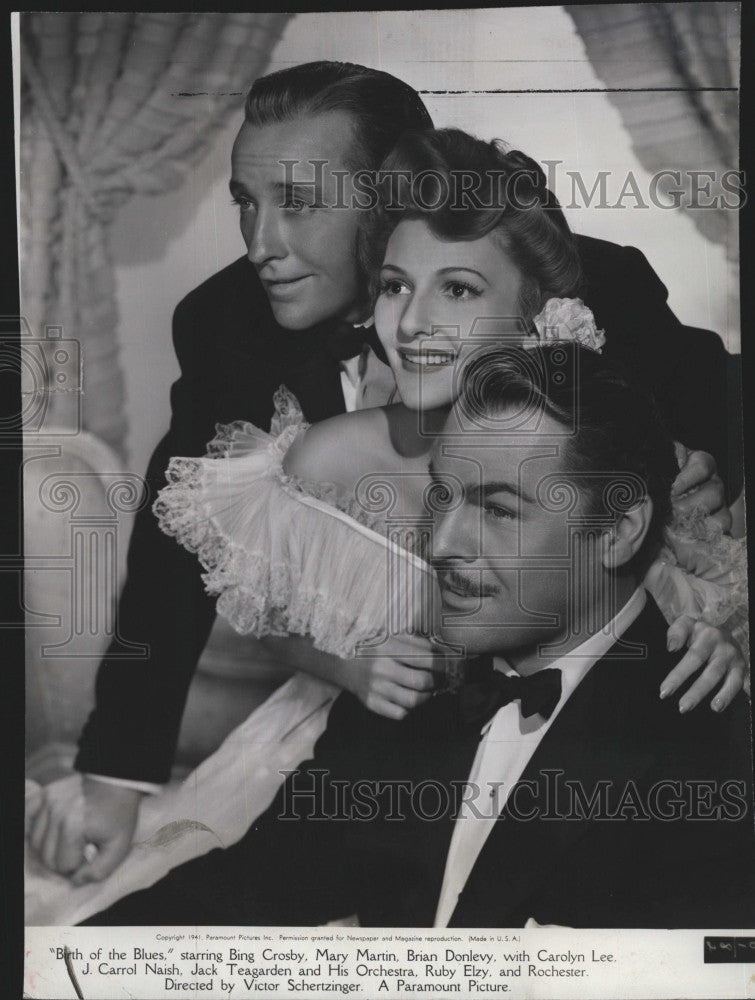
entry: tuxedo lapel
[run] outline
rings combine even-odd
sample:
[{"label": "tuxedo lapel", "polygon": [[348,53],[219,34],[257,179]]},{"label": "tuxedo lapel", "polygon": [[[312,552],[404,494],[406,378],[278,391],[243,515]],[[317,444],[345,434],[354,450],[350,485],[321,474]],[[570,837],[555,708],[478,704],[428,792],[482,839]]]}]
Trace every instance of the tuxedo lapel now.
[{"label": "tuxedo lapel", "polygon": [[[359,918],[367,926],[432,926],[453,827],[453,817],[460,792],[470,772],[479,741],[478,735],[461,724],[457,696],[445,693],[431,699],[399,723],[365,711],[350,699],[338,699],[329,725],[348,727],[348,733],[338,752],[348,755],[344,777],[351,782],[368,773],[386,788],[404,786],[408,794],[391,800],[391,792],[383,799],[379,817],[369,822],[350,823],[345,844],[361,858],[362,891]],[[332,768],[333,758],[329,754],[328,765]]]},{"label": "tuxedo lapel", "polygon": [[[638,679],[648,697],[657,698],[655,679],[647,685],[647,666],[659,656],[666,662],[665,648],[659,645],[666,627],[656,606],[650,602],[622,638],[627,642],[644,642],[649,650],[647,660],[622,659],[617,644],[590,670],[559,713],[524,770],[514,802],[510,799],[481,851],[450,921],[450,926],[518,926],[527,919],[526,903],[558,865],[569,864],[569,853],[597,820],[590,818],[590,808],[574,809],[574,783],[582,790],[587,802],[602,782],[611,781],[612,796],[629,783],[639,781],[654,761],[653,746],[642,741],[621,739],[615,749],[610,742],[620,716],[622,731],[643,733],[642,703],[636,687]],[[634,686],[634,697],[628,700],[625,693]],[[538,817],[529,816],[535,809]]]}]

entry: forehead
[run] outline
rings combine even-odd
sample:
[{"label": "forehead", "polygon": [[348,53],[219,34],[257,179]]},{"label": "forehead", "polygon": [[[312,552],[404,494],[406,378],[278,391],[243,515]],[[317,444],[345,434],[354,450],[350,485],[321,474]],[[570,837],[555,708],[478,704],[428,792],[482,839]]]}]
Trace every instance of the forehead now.
[{"label": "forehead", "polygon": [[284,168],[279,164],[282,159],[300,161],[301,167],[294,167],[294,176],[297,177],[300,169],[304,179],[311,179],[314,170],[308,161],[325,160],[330,169],[346,169],[346,162],[354,144],[354,121],[348,113],[341,111],[329,111],[313,115],[300,115],[290,121],[276,122],[263,125],[243,124],[234,143],[232,154],[232,169],[234,177],[243,174],[263,174],[267,180],[282,180]]},{"label": "forehead", "polygon": [[533,494],[538,483],[543,477],[566,470],[565,451],[567,440],[560,425],[549,416],[543,415],[537,431],[508,427],[505,432],[497,433],[492,429],[483,435],[460,431],[460,422],[452,411],[443,430],[434,443],[431,456],[434,471],[441,476],[445,474],[455,476],[466,486],[488,486],[495,483],[519,485]]},{"label": "forehead", "polygon": [[399,264],[404,270],[434,270],[449,267],[466,267],[478,270],[500,273],[502,269],[513,269],[513,265],[501,244],[499,238],[489,234],[474,240],[452,240],[444,239],[435,234],[424,219],[406,219],[398,224],[391,234],[386,249],[385,264]]}]

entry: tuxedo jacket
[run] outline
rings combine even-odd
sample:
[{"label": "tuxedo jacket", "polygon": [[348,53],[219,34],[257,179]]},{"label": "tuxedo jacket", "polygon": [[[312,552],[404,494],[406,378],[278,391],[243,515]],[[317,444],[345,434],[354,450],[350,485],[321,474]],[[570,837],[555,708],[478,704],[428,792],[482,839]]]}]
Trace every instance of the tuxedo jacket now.
[{"label": "tuxedo jacket", "polygon": [[[283,383],[298,397],[309,422],[320,420],[344,411],[338,359],[328,351],[323,330],[288,331],[277,326],[263,289],[250,262],[242,257],[190,293],[175,309],[172,337],[181,372],[171,391],[172,416],[169,430],[154,452],[146,474],[148,501],[136,517],[128,551],[127,578],[117,610],[117,633],[97,672],[94,708],[82,731],[75,766],[80,771],[161,783],[169,779],[188,688],[215,618],[215,600],[205,595],[199,561],[158,529],[151,507],[172,456],[202,456],[217,424],[244,419],[267,430],[273,413],[273,392]],[[716,334],[682,326],[667,306],[665,287],[638,250],[579,236],[586,280],[584,297],[607,332],[606,356],[626,364],[649,390],[654,391],[676,439],[713,453],[723,474],[728,467],[727,354]]]},{"label": "tuxedo jacket", "polygon": [[[681,655],[666,652],[665,621],[652,599],[620,641],[587,673],[545,734],[482,849],[452,915],[450,927],[521,927],[532,917],[539,923],[579,927],[750,927],[755,914],[752,794],[748,705],[742,696],[721,716],[705,706],[682,716],[675,699],[659,700],[659,684]],[[247,923],[318,924],[356,911],[363,926],[432,926],[453,827],[452,812],[441,812],[441,803],[453,801],[456,784],[468,778],[479,741],[479,727],[473,735],[459,721],[457,695],[438,695],[399,723],[369,713],[351,695],[339,697],[312,760],[288,780],[274,804],[246,839],[250,869],[237,865],[237,877],[246,870]],[[485,789],[476,802],[485,808]]]}]

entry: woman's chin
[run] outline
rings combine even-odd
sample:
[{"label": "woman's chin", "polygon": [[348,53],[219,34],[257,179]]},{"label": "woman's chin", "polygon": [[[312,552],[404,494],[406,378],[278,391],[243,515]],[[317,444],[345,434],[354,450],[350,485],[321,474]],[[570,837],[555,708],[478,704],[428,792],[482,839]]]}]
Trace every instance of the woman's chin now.
[{"label": "woman's chin", "polygon": [[415,411],[427,411],[446,408],[450,407],[454,399],[452,387],[445,379],[440,379],[436,382],[437,376],[432,376],[421,378],[407,378],[406,373],[402,371],[394,372],[396,383],[400,400],[406,408]]}]

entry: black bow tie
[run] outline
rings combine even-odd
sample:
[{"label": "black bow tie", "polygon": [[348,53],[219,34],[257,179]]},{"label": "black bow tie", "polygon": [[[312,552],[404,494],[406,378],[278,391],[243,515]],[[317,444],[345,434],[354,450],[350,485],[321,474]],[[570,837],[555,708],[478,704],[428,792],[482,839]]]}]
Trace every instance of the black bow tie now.
[{"label": "black bow tie", "polygon": [[503,706],[520,698],[522,716],[526,718],[538,713],[546,719],[550,717],[560,701],[562,688],[562,672],[556,668],[546,668],[527,676],[507,675],[493,669],[491,659],[477,662],[471,674],[471,678],[460,690],[460,710],[463,723],[471,727],[481,728]]},{"label": "black bow tie", "polygon": [[387,364],[387,357],[377,336],[374,324],[367,327],[356,327],[352,324],[345,322],[340,322],[323,327],[322,332],[323,343],[327,351],[339,361],[344,361],[359,355],[366,344],[372,349],[380,361]]}]

